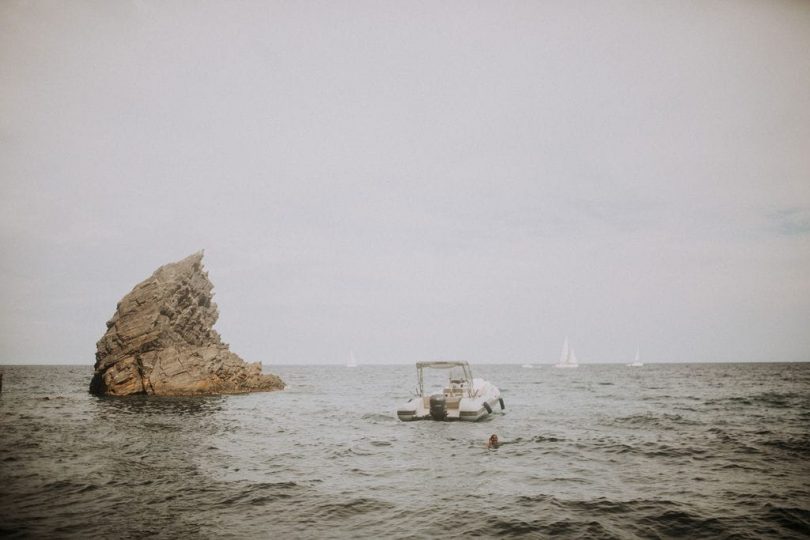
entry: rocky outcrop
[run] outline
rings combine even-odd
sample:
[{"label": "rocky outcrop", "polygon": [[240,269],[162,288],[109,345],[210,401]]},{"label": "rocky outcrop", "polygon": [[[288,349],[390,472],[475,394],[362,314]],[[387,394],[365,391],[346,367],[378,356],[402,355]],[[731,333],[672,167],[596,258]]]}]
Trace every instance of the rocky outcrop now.
[{"label": "rocky outcrop", "polygon": [[217,306],[212,301],[212,285],[203,269],[201,251],[178,262],[162,266],[149,278],[139,284],[118,303],[115,314],[107,323],[107,331],[97,344],[95,370],[89,392],[99,395],[122,395],[143,394],[171,396],[239,393],[284,389],[284,383],[276,375],[262,375],[260,363],[248,364],[230,350],[213,328],[218,316]]}]

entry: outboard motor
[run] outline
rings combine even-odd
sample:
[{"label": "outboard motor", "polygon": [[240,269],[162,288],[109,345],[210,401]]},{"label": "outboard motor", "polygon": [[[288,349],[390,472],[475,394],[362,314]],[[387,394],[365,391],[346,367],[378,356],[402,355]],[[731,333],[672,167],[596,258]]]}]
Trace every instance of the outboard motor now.
[{"label": "outboard motor", "polygon": [[445,420],[447,415],[446,402],[446,397],[442,394],[436,394],[430,396],[430,414],[432,419],[439,421]]}]

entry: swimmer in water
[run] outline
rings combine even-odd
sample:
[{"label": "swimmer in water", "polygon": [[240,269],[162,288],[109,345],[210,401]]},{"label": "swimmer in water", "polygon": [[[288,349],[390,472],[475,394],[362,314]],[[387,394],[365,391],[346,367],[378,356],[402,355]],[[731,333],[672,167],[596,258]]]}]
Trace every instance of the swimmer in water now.
[{"label": "swimmer in water", "polygon": [[498,438],[496,434],[492,434],[489,439],[487,444],[487,448],[496,448],[500,445],[499,444]]}]

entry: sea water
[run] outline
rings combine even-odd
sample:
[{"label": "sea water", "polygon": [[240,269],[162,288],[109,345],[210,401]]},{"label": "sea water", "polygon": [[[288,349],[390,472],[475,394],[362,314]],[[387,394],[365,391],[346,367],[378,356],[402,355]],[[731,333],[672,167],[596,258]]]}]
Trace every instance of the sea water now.
[{"label": "sea water", "polygon": [[[507,410],[478,423],[400,422],[394,413],[417,383],[414,366],[271,366],[290,386],[283,392],[199,398],[99,398],[86,393],[92,372],[91,366],[5,366],[0,406],[0,536],[96,538],[183,537],[218,538],[451,538],[469,536],[606,538],[667,537],[807,538],[810,533],[810,364],[650,364],[637,368],[615,365],[585,365],[573,370],[497,365],[473,366],[473,373],[500,386]],[[503,443],[498,449],[486,449],[486,440],[495,432]]]}]

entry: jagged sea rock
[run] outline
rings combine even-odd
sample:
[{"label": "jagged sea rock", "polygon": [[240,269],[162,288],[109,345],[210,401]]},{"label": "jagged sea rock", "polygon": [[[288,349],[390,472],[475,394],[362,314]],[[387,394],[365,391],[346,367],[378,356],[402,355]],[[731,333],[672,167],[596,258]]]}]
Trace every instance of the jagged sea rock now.
[{"label": "jagged sea rock", "polygon": [[212,284],[202,267],[202,251],[180,261],[162,266],[150,277],[139,284],[119,302],[115,314],[107,323],[107,331],[97,344],[95,371],[89,388],[92,394],[119,396],[137,394],[173,396],[239,393],[284,389],[284,384],[278,376],[262,374],[260,362],[248,364],[230,350],[213,328],[218,316],[217,306],[212,301]]}]

